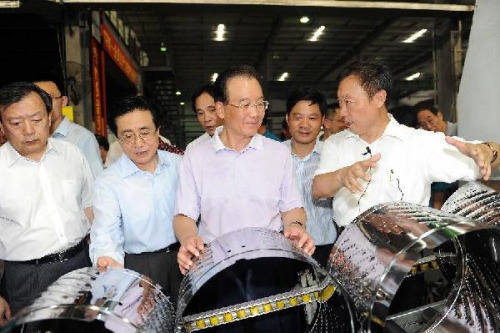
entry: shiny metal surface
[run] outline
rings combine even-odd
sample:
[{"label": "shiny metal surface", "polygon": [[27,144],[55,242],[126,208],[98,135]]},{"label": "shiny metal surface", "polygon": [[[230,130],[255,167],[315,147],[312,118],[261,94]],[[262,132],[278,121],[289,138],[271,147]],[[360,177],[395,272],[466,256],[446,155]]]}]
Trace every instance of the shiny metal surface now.
[{"label": "shiny metal surface", "polygon": [[[341,303],[345,302],[342,297],[337,295],[335,283],[327,272],[323,269],[309,256],[302,251],[296,248],[280,233],[261,228],[248,228],[222,235],[209,244],[185,277],[181,285],[176,317],[177,328],[179,332],[187,332],[225,325],[248,319],[266,315],[299,306],[303,306],[303,315],[308,317],[308,332],[334,332],[337,325],[342,328],[339,332],[353,332],[353,326],[349,311],[353,311],[348,304],[344,304],[342,321],[335,322],[335,314],[329,308],[327,302],[335,292]],[[293,278],[292,287],[288,290],[260,298],[248,299],[244,302],[229,305],[219,308],[212,308],[205,311],[193,313],[187,313],[191,303],[197,303],[195,299],[212,278],[220,279],[221,275],[241,263],[247,266],[264,264],[265,258],[273,259],[273,266],[271,270],[279,270],[288,265],[301,265],[300,272]],[[323,320],[321,314],[327,315],[331,313],[332,322]],[[203,296],[202,301],[209,302],[213,296]],[[220,295],[222,299],[230,295]]]},{"label": "shiny metal surface", "polygon": [[[472,219],[404,202],[396,202],[374,206],[359,216],[343,232],[332,249],[328,269],[334,278],[345,289],[356,306],[362,330],[369,332],[397,331],[406,332],[445,331],[451,317],[449,313],[468,313],[467,309],[455,308],[464,297],[463,291],[466,286],[471,284],[469,262],[476,250],[471,247],[472,238],[486,233],[497,239],[497,230],[485,224]],[[429,295],[432,299],[419,299],[419,294],[404,298],[398,302],[393,302],[398,293],[402,293],[406,290],[419,290],[420,295]],[[464,315],[463,318],[470,319],[474,315]],[[490,280],[492,276],[482,276]],[[495,270],[493,277],[499,272]]]},{"label": "shiny metal surface", "polygon": [[478,182],[470,182],[457,190],[445,203],[442,208],[443,211],[473,219],[476,221],[490,225],[497,225],[500,221],[500,193]]},{"label": "shiny metal surface", "polygon": [[500,306],[500,232],[499,228],[500,216],[500,194],[492,189],[478,182],[473,182],[461,187],[451,196],[442,208],[446,211],[473,219],[480,225],[488,229],[471,233],[460,238],[466,250],[466,272],[459,298],[443,321],[442,325],[435,331],[440,332],[500,332],[500,316],[498,310]]},{"label": "shiny metal surface", "polygon": [[117,268],[110,268],[105,272],[100,272],[94,268],[83,268],[69,273],[61,277],[36,299],[33,304],[22,310],[2,329],[1,333],[10,332],[15,329],[20,329],[24,332],[115,332],[119,333],[136,332],[173,332],[174,322],[174,310],[168,299],[161,291],[159,286],[155,284],[148,278],[130,270]]}]

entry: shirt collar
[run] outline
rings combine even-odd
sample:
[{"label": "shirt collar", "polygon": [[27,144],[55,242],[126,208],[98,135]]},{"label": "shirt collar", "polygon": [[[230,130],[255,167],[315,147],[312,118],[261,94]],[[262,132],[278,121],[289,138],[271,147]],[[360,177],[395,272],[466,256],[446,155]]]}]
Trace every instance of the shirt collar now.
[{"label": "shirt collar", "polygon": [[68,135],[70,126],[71,125],[69,120],[64,116],[61,122],[56,129],[53,134],[54,137],[60,136],[65,137]]},{"label": "shirt collar", "polygon": [[[311,153],[304,158],[305,160],[313,154],[317,154],[320,155],[323,146],[323,142],[317,139],[314,147]],[[298,157],[294,152],[293,154],[291,143],[291,139],[289,139],[283,142],[283,144],[284,144],[291,149],[290,150],[293,156],[297,156]]]},{"label": "shirt collar", "polygon": [[[388,114],[388,115],[390,119],[381,137],[376,140],[376,141],[386,136],[394,137],[403,140],[405,135],[404,126],[398,123],[396,119],[389,113]],[[350,129],[346,129],[348,130],[344,130],[347,132],[346,137],[349,138],[354,137],[360,140],[362,140],[361,139],[358,134],[353,133]]]},{"label": "shirt collar", "polygon": [[[217,152],[221,150],[232,150],[224,145],[220,138],[220,134],[223,130],[223,126],[218,126],[220,127],[217,127],[211,139],[210,139],[212,143],[212,147],[214,148],[215,152]],[[250,148],[257,149],[262,149],[264,141],[264,137],[261,135],[257,133],[252,138],[249,143],[241,152],[242,152]]]},{"label": "shirt collar", "polygon": [[[4,145],[7,152],[7,166],[10,167],[15,164],[15,163],[21,159],[22,159],[29,161],[33,161],[21,155],[20,155],[18,151],[9,143],[11,142],[6,142]],[[53,152],[57,153],[61,152],[54,145],[51,138],[48,138],[47,148],[42,157],[41,160],[43,160],[47,154],[53,151]]]},{"label": "shirt collar", "polygon": [[[134,174],[141,171],[133,161],[124,153],[123,153],[119,160],[121,173],[121,177],[125,178]],[[168,154],[162,154],[158,149],[157,153],[158,157],[158,164],[155,173],[160,172],[163,168],[171,165],[171,161]]]}]

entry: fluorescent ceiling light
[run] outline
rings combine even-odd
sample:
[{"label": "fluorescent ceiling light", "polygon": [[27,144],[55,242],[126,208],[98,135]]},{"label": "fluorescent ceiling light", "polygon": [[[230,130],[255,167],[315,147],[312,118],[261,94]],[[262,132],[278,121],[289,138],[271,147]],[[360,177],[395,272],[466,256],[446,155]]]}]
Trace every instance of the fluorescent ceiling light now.
[{"label": "fluorescent ceiling light", "polygon": [[421,75],[421,73],[419,72],[417,72],[405,78],[405,80],[410,81],[414,80],[420,77]]},{"label": "fluorescent ceiling light", "polygon": [[423,36],[427,31],[427,29],[421,29],[421,30],[413,34],[409,37],[401,42],[405,43],[412,43],[417,39]]},{"label": "fluorescent ceiling light", "polygon": [[310,17],[304,16],[300,18],[300,22],[304,24],[308,23],[310,19],[308,18]]},{"label": "fluorescent ceiling light", "polygon": [[215,40],[218,41],[224,41],[224,35],[226,31],[225,30],[225,25],[223,24],[219,24],[217,27],[216,33],[216,37]]},{"label": "fluorescent ceiling light", "polygon": [[215,82],[218,76],[218,72],[217,74],[216,72],[212,74],[211,79],[212,82]]},{"label": "fluorescent ceiling light", "polygon": [[183,106],[185,105],[185,102],[180,102],[180,105]]},{"label": "fluorescent ceiling light", "polygon": [[180,96],[181,94],[181,90],[180,92],[179,90],[175,92],[175,95]]},{"label": "fluorescent ceiling light", "polygon": [[322,26],[320,27],[315,31],[313,35],[309,40],[310,41],[317,41],[319,36],[322,34],[325,29],[325,26]]},{"label": "fluorescent ceiling light", "polygon": [[278,79],[278,81],[285,81],[285,79],[289,76],[288,72],[284,72]]}]

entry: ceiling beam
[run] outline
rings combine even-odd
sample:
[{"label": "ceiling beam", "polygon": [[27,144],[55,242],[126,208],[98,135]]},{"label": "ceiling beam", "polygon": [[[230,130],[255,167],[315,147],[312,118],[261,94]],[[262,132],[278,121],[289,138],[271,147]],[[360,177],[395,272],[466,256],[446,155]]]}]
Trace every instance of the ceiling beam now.
[{"label": "ceiling beam", "polygon": [[394,17],[389,19],[385,19],[382,23],[377,26],[368,34],[356,45],[349,51],[342,56],[338,61],[331,65],[322,72],[316,77],[316,80],[322,80],[334,71],[334,70],[339,69],[354,58],[357,58],[362,51],[364,49],[368,46],[388,28],[391,24],[397,20]]},{"label": "ceiling beam", "polygon": [[[464,12],[469,12],[474,10],[474,5],[444,4],[419,3],[403,2],[373,1],[358,1],[336,0],[297,0],[293,1],[285,0],[240,0],[236,2],[233,0],[190,0],[190,4],[204,4],[227,5],[261,5],[276,6],[299,7],[319,7],[342,8],[382,9],[410,10],[431,11]],[[76,3],[80,4],[99,3],[118,4],[116,3],[153,4],[185,4],[186,0],[50,0],[59,3]]]},{"label": "ceiling beam", "polygon": [[398,76],[404,73],[409,71],[413,68],[421,64],[430,60],[432,60],[432,49],[424,52],[411,59],[397,67],[392,70],[393,76]]},{"label": "ceiling beam", "polygon": [[[265,45],[261,50],[258,57],[256,63],[255,61],[254,68],[258,69],[259,71],[262,64],[268,57],[272,49],[272,45],[273,45],[275,41],[279,31],[283,24],[283,20],[280,15],[280,17],[278,17],[274,23],[270,32],[268,35]],[[271,78],[267,77],[265,78],[269,79]]]}]

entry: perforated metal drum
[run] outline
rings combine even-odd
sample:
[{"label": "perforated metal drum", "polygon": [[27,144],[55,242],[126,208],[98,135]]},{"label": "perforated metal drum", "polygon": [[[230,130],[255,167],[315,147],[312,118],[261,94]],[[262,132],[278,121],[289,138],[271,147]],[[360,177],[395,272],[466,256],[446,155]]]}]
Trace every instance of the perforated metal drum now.
[{"label": "perforated metal drum", "polygon": [[332,250],[328,268],[333,277],[343,286],[355,304],[362,330],[369,332],[492,332],[500,330],[498,310],[500,290],[499,248],[500,232],[494,224],[498,221],[500,198],[493,190],[464,188],[451,199],[455,203],[446,206],[455,213],[469,212],[465,217],[416,205],[400,202],[378,205],[361,214],[341,235]]},{"label": "perforated metal drum", "polygon": [[280,233],[260,228],[250,228],[229,233],[221,236],[206,246],[206,250],[188,273],[181,284],[176,319],[178,332],[190,332],[202,330],[220,332],[228,330],[239,332],[251,332],[266,329],[275,332],[283,331],[290,332],[354,332],[351,320],[351,309],[342,297],[337,295],[344,307],[330,309],[326,303],[336,291],[336,285],[327,272],[323,269],[309,256],[295,247]]},{"label": "perforated metal drum", "polygon": [[161,291],[159,286],[153,283],[150,279],[135,272],[126,269],[110,268],[105,272],[100,272],[93,268],[84,268],[69,273],[60,278],[36,299],[33,304],[20,311],[0,332],[5,333],[20,330],[24,332],[70,332],[74,333],[83,332],[114,332],[118,333],[137,332],[173,332],[174,324],[174,310],[168,299]]}]

